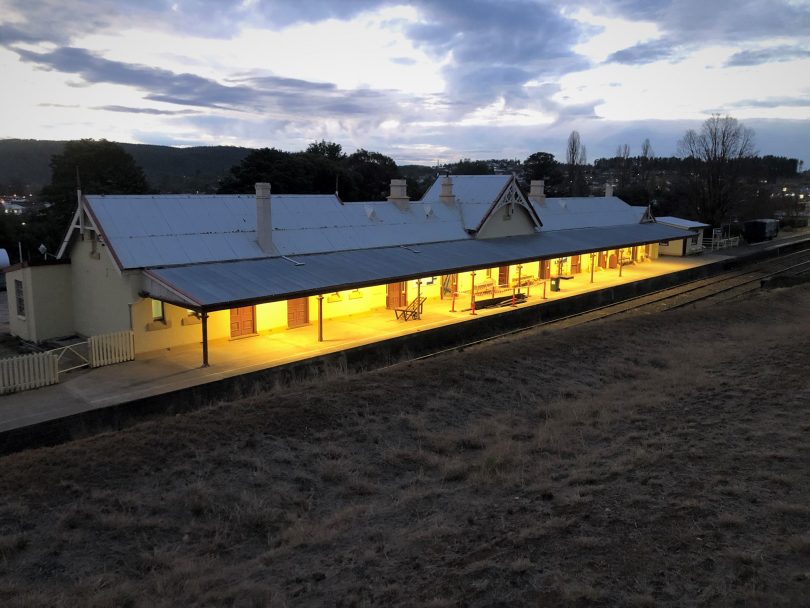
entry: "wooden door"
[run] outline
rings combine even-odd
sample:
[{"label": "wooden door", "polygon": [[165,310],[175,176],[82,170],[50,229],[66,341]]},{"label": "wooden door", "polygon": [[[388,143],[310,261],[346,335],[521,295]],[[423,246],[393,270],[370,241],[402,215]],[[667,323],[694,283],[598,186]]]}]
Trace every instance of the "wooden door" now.
[{"label": "wooden door", "polygon": [[287,301],[288,324],[288,328],[300,327],[309,324],[309,306],[308,297],[292,299]]},{"label": "wooden door", "polygon": [[498,270],[498,286],[503,287],[508,287],[509,283],[509,266],[500,266]]},{"label": "wooden door", "polygon": [[581,271],[581,255],[575,255],[571,257],[571,274],[579,274]]},{"label": "wooden door", "polygon": [[601,250],[598,254],[598,266],[603,269],[607,268],[607,256],[606,252],[602,251]]},{"label": "wooden door", "polygon": [[544,280],[550,278],[550,260],[539,260],[539,266],[538,277]]},{"label": "wooden door", "polygon": [[255,306],[243,307],[230,309],[231,338],[236,338],[255,334]]},{"label": "wooden door", "polygon": [[391,283],[387,285],[386,302],[386,309],[404,308],[408,304],[407,299],[407,282],[400,282],[396,283]]}]

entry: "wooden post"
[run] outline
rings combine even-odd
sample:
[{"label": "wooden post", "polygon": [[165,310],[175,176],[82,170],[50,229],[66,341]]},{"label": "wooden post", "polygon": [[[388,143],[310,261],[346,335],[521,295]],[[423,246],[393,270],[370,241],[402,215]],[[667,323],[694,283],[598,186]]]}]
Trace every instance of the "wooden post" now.
[{"label": "wooden post", "polygon": [[323,300],[324,298],[322,294],[318,294],[318,342],[323,342]]},{"label": "wooden post", "polygon": [[474,270],[471,274],[472,283],[471,290],[471,315],[476,315],[475,308],[475,274]]},{"label": "wooden post", "polygon": [[457,285],[453,285],[452,287],[451,304],[451,311],[449,312],[455,312],[455,302],[457,294]]},{"label": "wooden post", "polygon": [[209,366],[208,349],[208,313],[204,311],[201,314],[202,336],[202,367],[205,368]]},{"label": "wooden post", "polygon": [[590,270],[591,277],[590,278],[590,282],[593,283],[594,281],[594,263],[596,255],[595,253],[591,253],[590,256],[591,265]]},{"label": "wooden post", "polygon": [[520,292],[521,282],[522,274],[521,276],[522,270],[522,265],[519,264],[517,268],[518,272],[517,293],[519,294]]},{"label": "wooden post", "polygon": [[546,281],[544,278],[543,283],[543,294],[542,298],[545,299],[547,299],[546,294]]},{"label": "wooden post", "polygon": [[421,286],[422,282],[421,279],[417,279],[417,309],[416,313],[417,315],[417,319],[421,320],[422,309],[421,298]]}]

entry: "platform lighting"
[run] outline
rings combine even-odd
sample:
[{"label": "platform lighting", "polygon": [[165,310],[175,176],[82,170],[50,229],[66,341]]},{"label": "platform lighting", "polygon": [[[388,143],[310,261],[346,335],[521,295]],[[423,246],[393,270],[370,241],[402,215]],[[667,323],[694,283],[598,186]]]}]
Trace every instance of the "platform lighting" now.
[{"label": "platform lighting", "polygon": [[359,299],[363,297],[362,293],[359,289],[355,289],[349,293],[349,299]]},{"label": "platform lighting", "polygon": [[334,292],[327,297],[327,302],[332,303],[338,302],[342,301],[342,297],[340,293],[338,292]]}]

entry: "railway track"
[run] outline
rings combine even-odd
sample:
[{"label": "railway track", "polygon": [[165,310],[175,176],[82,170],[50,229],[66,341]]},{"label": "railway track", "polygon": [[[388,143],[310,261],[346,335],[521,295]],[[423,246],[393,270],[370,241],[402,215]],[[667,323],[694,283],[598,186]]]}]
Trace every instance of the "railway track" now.
[{"label": "railway track", "polygon": [[626,314],[647,314],[673,310],[687,306],[727,301],[761,289],[761,280],[780,275],[802,275],[810,273],[810,248],[770,259],[748,264],[745,268],[727,272],[612,303],[601,307],[497,334],[431,353],[412,358],[408,361],[433,358],[442,354],[462,350],[469,347],[525,332],[537,328],[562,329]]}]

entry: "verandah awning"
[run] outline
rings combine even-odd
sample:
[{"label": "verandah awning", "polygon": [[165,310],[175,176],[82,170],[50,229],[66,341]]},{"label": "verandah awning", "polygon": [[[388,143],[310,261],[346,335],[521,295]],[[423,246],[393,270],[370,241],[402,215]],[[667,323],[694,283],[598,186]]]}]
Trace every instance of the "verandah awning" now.
[{"label": "verandah awning", "polygon": [[605,227],[551,231],[538,234],[494,239],[474,239],[432,243],[413,246],[355,250],[298,256],[294,260],[280,257],[144,269],[144,290],[151,296],[194,309],[211,311],[338,291],[354,288],[496,266],[526,262],[691,237],[693,232],[655,223],[645,223]]}]

